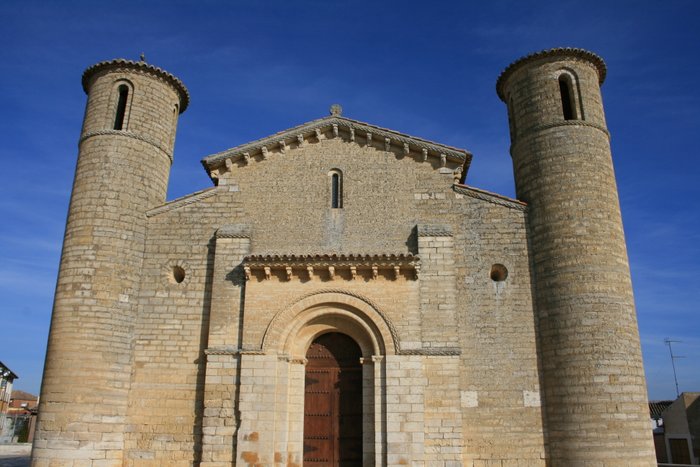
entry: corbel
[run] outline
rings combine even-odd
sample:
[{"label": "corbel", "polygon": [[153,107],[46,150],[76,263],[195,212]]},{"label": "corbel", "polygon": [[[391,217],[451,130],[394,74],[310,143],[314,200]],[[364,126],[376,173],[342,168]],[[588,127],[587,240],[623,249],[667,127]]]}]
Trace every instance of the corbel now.
[{"label": "corbel", "polygon": [[428,158],[428,150],[425,148],[423,148],[422,151],[423,162],[426,162]]},{"label": "corbel", "polygon": [[292,279],[292,267],[290,266],[286,266],[285,269],[286,273],[286,277],[288,281],[291,281]]},{"label": "corbel", "polygon": [[386,152],[390,152],[391,150],[391,139],[389,138],[385,138],[385,150]]},{"label": "corbel", "polygon": [[265,279],[267,280],[271,279],[271,269],[269,266],[265,266],[264,269]]},{"label": "corbel", "polygon": [[333,133],[334,137],[338,137],[339,133],[339,129],[337,124],[334,124],[332,125],[333,129]]}]

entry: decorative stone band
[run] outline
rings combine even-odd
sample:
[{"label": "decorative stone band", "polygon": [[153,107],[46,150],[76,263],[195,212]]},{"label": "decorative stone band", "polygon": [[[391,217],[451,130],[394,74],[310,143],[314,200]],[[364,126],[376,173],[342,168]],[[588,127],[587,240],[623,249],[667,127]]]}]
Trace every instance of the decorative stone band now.
[{"label": "decorative stone band", "polygon": [[527,204],[523,202],[486,191],[463,185],[453,185],[453,190],[457,193],[494,204],[521,211],[527,211]]},{"label": "decorative stone band", "polygon": [[150,217],[189,205],[193,204],[210,197],[220,192],[229,191],[228,187],[224,186],[217,186],[202,190],[180,198],[170,201],[165,204],[152,209],[146,212],[146,216]]},{"label": "decorative stone band", "polygon": [[216,238],[251,238],[252,232],[251,226],[242,224],[236,225],[225,225],[219,228],[216,233]]},{"label": "decorative stone band", "polygon": [[452,227],[450,225],[436,224],[426,224],[424,225],[417,225],[417,233],[418,237],[453,237]]},{"label": "decorative stone band", "polygon": [[500,75],[496,84],[497,93],[501,100],[505,101],[505,97],[503,93],[503,87],[506,81],[515,70],[524,64],[545,58],[555,57],[585,61],[591,64],[596,68],[599,78],[599,84],[602,84],[606,76],[607,70],[605,63],[601,57],[594,53],[580,48],[554,48],[530,54],[517,60],[509,65]]},{"label": "decorative stone band", "polygon": [[432,348],[410,349],[400,350],[399,353],[401,355],[410,355],[433,356],[458,356],[462,353],[460,348],[456,347],[446,347],[442,348]]},{"label": "decorative stone band", "polygon": [[121,136],[135,139],[148,144],[163,152],[169,159],[172,164],[173,160],[173,153],[154,140],[125,130],[101,130],[84,134],[80,139],[78,144],[79,146],[87,139],[97,136],[103,136],[107,135],[112,136]]},{"label": "decorative stone band", "polygon": [[343,270],[348,271],[351,279],[356,279],[358,275],[370,274],[372,279],[377,279],[381,270],[390,271],[394,279],[401,278],[401,271],[408,270],[413,273],[414,280],[418,279],[421,264],[418,256],[410,254],[357,254],[320,254],[298,255],[252,255],[244,257],[243,264],[246,279],[249,280],[255,271],[262,271],[265,279],[270,279],[274,271],[282,271],[287,280],[292,280],[295,270],[298,276],[306,276],[309,280],[313,280],[314,276],[323,270],[331,281]]},{"label": "decorative stone band", "polygon": [[249,349],[238,348],[228,347],[215,347],[211,348],[208,348],[204,350],[205,355],[234,355],[232,356],[241,355],[263,355],[266,353],[261,349],[257,348]]},{"label": "decorative stone band", "polygon": [[590,127],[598,130],[604,133],[609,141],[610,135],[608,129],[603,126],[583,120],[565,120],[558,122],[554,122],[538,126],[531,129],[525,134],[516,134],[514,138],[514,142],[511,143],[510,150],[511,154],[512,154],[516,146],[529,138],[537,135],[541,132],[552,128],[563,127],[565,126],[570,127]]},{"label": "decorative stone band", "polygon": [[184,112],[188,105],[190,98],[189,93],[183,82],[169,72],[143,61],[138,62],[125,59],[114,59],[107,61],[103,61],[91,66],[84,71],[82,78],[82,83],[84,91],[88,94],[91,80],[96,76],[102,73],[115,72],[132,72],[149,74],[163,80],[172,86],[178,92],[180,99],[180,104],[179,113]]},{"label": "decorative stone band", "polygon": [[443,145],[336,115],[331,115],[247,144],[203,158],[202,163],[211,177],[215,179],[232,168],[232,164],[239,161],[246,164],[258,157],[262,160],[267,159],[273,150],[283,154],[291,147],[301,147],[308,141],[318,142],[325,138],[336,138],[341,137],[354,143],[359,136],[364,139],[365,145],[378,147],[388,152],[394,152],[402,158],[413,153],[418,160],[425,161],[430,157],[437,158],[440,168],[446,168],[448,161],[461,167],[462,173],[467,172],[472,156],[468,151]]}]

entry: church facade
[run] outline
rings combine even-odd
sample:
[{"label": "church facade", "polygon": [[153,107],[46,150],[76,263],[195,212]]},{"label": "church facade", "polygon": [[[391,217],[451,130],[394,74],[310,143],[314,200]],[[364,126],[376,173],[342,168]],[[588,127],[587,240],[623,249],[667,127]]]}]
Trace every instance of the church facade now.
[{"label": "church facade", "polygon": [[98,63],[85,71],[82,82],[88,98],[56,292],[32,466],[355,466],[414,465],[447,466],[656,466],[648,419],[646,390],[623,230],[600,90],[607,69],[599,56],[580,49],[554,49],[526,56],[507,67],[498,79],[497,92],[508,108],[517,200],[465,185],[472,153],[346,117],[336,105],[328,116],[202,159],[214,186],[176,200],[165,201],[177,121],[190,99],[181,80],[147,63],[119,60]]}]

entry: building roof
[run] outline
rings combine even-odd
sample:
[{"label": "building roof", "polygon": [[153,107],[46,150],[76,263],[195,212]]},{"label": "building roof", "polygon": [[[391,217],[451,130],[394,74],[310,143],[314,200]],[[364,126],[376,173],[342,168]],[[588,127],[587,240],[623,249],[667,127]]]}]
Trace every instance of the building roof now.
[{"label": "building roof", "polygon": [[341,116],[340,106],[334,105],[331,109],[331,115],[282,131],[270,136],[205,157],[201,161],[211,178],[213,171],[225,165],[227,167],[234,162],[242,161],[246,162],[257,159],[266,159],[268,152],[277,151],[284,152],[288,149],[300,146],[309,141],[317,142],[326,137],[344,137],[354,142],[356,137],[366,140],[364,144],[383,148],[388,151],[406,155],[412,153],[419,155],[425,160],[432,158],[460,163],[464,175],[467,171],[473,155],[467,150],[445,145]]},{"label": "building roof", "polygon": [[37,396],[27,392],[20,390],[13,390],[11,394],[11,398],[17,400],[35,401],[38,399]]},{"label": "building roof", "polygon": [[579,48],[554,48],[537,52],[525,56],[515,61],[505,68],[497,80],[496,86],[497,94],[504,101],[503,87],[506,81],[514,71],[522,65],[528,63],[544,58],[553,57],[561,57],[577,59],[582,59],[590,62],[597,68],[599,79],[599,84],[602,84],[605,79],[607,71],[606,65],[602,58],[595,53]]},{"label": "building roof", "polygon": [[18,375],[13,372],[5,365],[0,361],[0,377],[3,379],[8,379],[11,381],[19,378]]},{"label": "building roof", "polygon": [[668,400],[663,400],[659,401],[651,401],[648,403],[649,407],[650,415],[651,418],[657,420],[662,418],[661,414],[662,414],[664,410],[670,406],[674,401]]},{"label": "building roof", "polygon": [[188,105],[190,98],[189,93],[182,81],[170,73],[156,66],[147,63],[143,60],[138,62],[121,58],[100,62],[89,67],[84,72],[82,78],[82,85],[85,92],[88,93],[89,84],[92,77],[99,72],[108,69],[127,69],[139,71],[145,71],[165,80],[178,92],[180,99],[180,104],[179,113],[184,112]]}]

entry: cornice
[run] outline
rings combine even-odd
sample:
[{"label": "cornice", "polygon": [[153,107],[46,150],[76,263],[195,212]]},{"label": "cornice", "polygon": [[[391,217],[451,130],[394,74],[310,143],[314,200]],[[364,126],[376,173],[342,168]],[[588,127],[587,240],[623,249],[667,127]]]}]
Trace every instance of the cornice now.
[{"label": "cornice", "polygon": [[419,224],[417,227],[417,233],[418,237],[452,237],[453,235],[452,227],[450,225],[442,224]]},{"label": "cornice", "polygon": [[281,271],[288,281],[300,274],[310,280],[322,272],[329,280],[333,280],[341,270],[349,271],[349,277],[354,279],[359,275],[366,274],[375,280],[379,276],[379,271],[389,271],[395,280],[401,277],[401,271],[410,270],[413,274],[414,279],[418,279],[421,266],[420,258],[416,255],[410,254],[306,254],[302,255],[289,254],[249,255],[242,260],[246,279],[250,279],[255,271],[262,271],[265,279],[271,279],[273,271]]},{"label": "cornice", "polygon": [[452,189],[457,193],[494,204],[525,212],[527,209],[527,204],[521,201],[483,190],[463,185],[455,184]]},{"label": "cornice", "polygon": [[82,78],[82,85],[85,92],[88,93],[91,79],[98,73],[104,71],[119,71],[124,70],[133,71],[150,74],[164,80],[176,90],[180,98],[180,103],[179,112],[183,113],[189,104],[190,98],[189,93],[182,81],[170,73],[160,68],[142,61],[134,61],[121,58],[100,62],[89,67],[84,72]]},{"label": "cornice", "polygon": [[147,211],[146,214],[147,217],[152,217],[162,213],[166,212],[195,203],[221,192],[229,191],[227,186],[217,186],[202,190],[180,198],[171,201]]},{"label": "cornice", "polygon": [[505,101],[503,90],[504,84],[516,69],[524,65],[541,59],[559,57],[585,61],[590,63],[597,69],[599,78],[599,84],[603,83],[605,79],[607,71],[606,65],[602,58],[595,53],[579,48],[552,48],[527,55],[513,62],[504,69],[497,80],[496,87],[497,93],[500,99]]},{"label": "cornice", "polygon": [[366,146],[382,148],[386,151],[406,155],[412,154],[426,162],[429,158],[437,158],[443,168],[448,161],[459,163],[462,167],[463,173],[467,171],[473,154],[465,150],[444,145],[344,117],[337,115],[331,115],[275,134],[204,158],[201,162],[212,178],[218,177],[218,171],[224,172],[230,169],[232,163],[240,161],[247,163],[257,160],[266,160],[273,151],[283,153],[291,149],[330,138],[342,138],[352,142],[362,139]]},{"label": "cornice", "polygon": [[87,139],[97,136],[120,136],[135,139],[153,146],[165,154],[169,159],[172,164],[173,160],[173,155],[171,151],[159,144],[156,140],[125,130],[111,130],[107,129],[87,133],[81,136],[78,145],[82,144]]},{"label": "cornice", "polygon": [[238,224],[236,225],[225,225],[219,228],[216,232],[216,238],[251,238],[252,233],[252,229],[250,225]]}]

